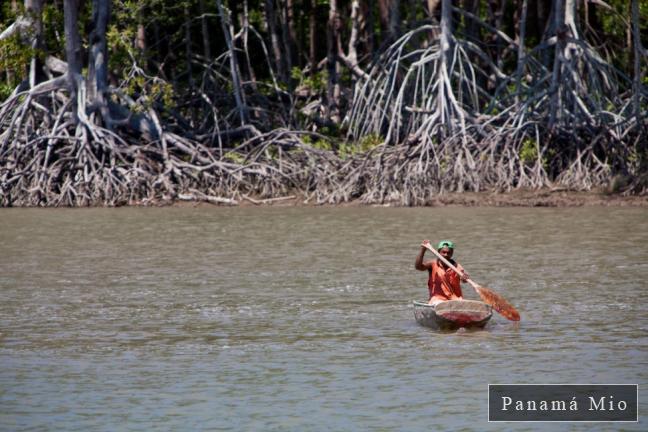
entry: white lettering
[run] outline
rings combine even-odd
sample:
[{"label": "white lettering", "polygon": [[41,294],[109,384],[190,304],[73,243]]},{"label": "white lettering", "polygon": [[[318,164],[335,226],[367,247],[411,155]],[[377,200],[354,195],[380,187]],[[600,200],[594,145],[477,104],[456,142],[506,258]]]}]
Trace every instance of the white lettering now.
[{"label": "white lettering", "polygon": [[589,396],[590,402],[590,411],[596,410],[601,411],[613,411],[618,410],[623,411],[627,409],[627,403],[624,401],[620,401],[615,403],[614,396],[610,395],[608,401],[604,395],[597,402],[594,397]]},{"label": "white lettering", "polygon": [[564,401],[551,401],[551,410],[553,411],[557,410],[564,411],[566,410],[566,402]]},{"label": "white lettering", "polygon": [[572,401],[570,403],[570,410],[574,411],[578,411],[577,403],[576,400],[576,396],[572,397]]},{"label": "white lettering", "polygon": [[502,397],[503,406],[502,407],[502,411],[507,411],[508,409],[507,407],[512,404],[512,399],[509,397],[503,396],[505,397]]},{"label": "white lettering", "polygon": [[605,397],[601,397],[599,400],[599,404],[596,404],[595,398],[590,396],[589,398],[590,402],[590,406],[589,411],[596,410],[600,410],[605,411],[605,407],[604,405],[605,401]]}]

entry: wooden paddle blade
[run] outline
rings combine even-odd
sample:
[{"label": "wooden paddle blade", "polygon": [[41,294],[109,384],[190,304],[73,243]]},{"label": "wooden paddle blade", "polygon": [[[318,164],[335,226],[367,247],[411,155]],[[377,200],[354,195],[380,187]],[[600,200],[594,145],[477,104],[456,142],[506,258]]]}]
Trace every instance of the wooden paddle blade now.
[{"label": "wooden paddle blade", "polygon": [[506,318],[512,321],[520,321],[520,315],[518,311],[500,295],[485,287],[477,285],[475,285],[474,288],[485,303],[491,306],[499,313]]}]

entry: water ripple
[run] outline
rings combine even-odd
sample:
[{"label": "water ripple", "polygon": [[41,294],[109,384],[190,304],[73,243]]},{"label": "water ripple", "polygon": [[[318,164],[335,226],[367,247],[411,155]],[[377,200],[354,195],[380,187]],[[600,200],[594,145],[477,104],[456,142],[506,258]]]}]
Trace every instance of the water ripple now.
[{"label": "water ripple", "polygon": [[[0,430],[408,430],[501,430],[485,421],[487,383],[600,382],[648,385],[648,293],[642,285],[648,260],[648,222],[642,209],[295,209],[207,209],[6,210],[3,214],[0,236],[3,252],[0,260],[0,407]],[[506,297],[520,309],[524,320],[516,325],[496,314],[484,331],[438,332],[416,325],[410,301],[426,296],[425,273],[412,270],[420,240],[439,235],[457,240],[457,257],[476,280]],[[605,425],[569,425],[569,430],[607,430]],[[536,430],[550,427],[508,424],[506,430]],[[646,430],[645,420],[623,426],[628,430]],[[463,287],[466,297],[477,298],[468,285]],[[623,235],[632,226],[634,237]]]}]

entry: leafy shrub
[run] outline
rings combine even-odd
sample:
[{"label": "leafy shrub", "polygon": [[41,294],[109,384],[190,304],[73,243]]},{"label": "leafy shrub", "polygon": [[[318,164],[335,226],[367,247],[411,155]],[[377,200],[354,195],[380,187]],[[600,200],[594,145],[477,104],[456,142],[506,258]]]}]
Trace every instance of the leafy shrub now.
[{"label": "leafy shrub", "polygon": [[519,152],[519,156],[521,161],[527,165],[531,165],[537,160],[538,156],[538,151],[537,146],[535,141],[529,138],[528,138],[523,141],[522,146]]}]

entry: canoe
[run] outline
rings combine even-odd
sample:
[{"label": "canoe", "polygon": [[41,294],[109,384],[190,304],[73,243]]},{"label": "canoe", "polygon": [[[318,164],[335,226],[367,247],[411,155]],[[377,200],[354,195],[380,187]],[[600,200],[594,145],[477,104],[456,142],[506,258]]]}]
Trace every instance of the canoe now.
[{"label": "canoe", "polygon": [[450,300],[438,304],[434,306],[424,302],[414,301],[413,304],[415,319],[421,325],[435,329],[446,330],[455,330],[461,328],[483,328],[491,318],[492,314],[492,307],[480,301],[470,300]]}]

